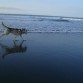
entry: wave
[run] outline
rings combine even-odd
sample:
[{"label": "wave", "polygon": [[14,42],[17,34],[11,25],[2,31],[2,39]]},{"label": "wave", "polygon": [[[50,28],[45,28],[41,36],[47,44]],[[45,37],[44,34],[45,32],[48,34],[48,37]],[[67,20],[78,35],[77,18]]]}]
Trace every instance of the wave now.
[{"label": "wave", "polygon": [[[26,33],[83,33],[83,31],[29,31]],[[3,33],[5,31],[1,30],[0,29],[0,33]]]},{"label": "wave", "polygon": [[0,14],[0,25],[1,28],[0,28],[1,31],[2,26],[1,26],[1,22],[4,22],[7,26],[15,28],[25,28],[29,30],[28,32],[83,32],[83,19],[81,18],[66,17],[59,17],[61,16],[56,17],[42,16],[18,16],[20,15],[16,16],[12,16],[14,15],[10,16],[11,15],[8,16],[3,15],[2,17]]},{"label": "wave", "polygon": [[83,30],[51,30],[47,31],[41,30],[35,31],[37,30],[31,30],[27,32],[30,33],[50,33],[63,32],[83,32]]},{"label": "wave", "polygon": [[47,21],[60,22],[64,22],[77,21],[83,21],[83,18],[78,18],[72,17],[68,17],[54,16],[41,16],[27,15],[23,16],[25,15],[22,16],[18,15],[0,15],[0,20],[15,20],[19,21],[17,20],[22,21]]}]

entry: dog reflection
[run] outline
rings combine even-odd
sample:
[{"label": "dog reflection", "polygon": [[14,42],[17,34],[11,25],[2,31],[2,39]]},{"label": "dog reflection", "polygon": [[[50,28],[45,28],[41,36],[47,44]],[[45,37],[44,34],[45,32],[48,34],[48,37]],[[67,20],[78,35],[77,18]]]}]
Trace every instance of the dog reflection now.
[{"label": "dog reflection", "polygon": [[27,48],[25,45],[25,47],[23,46],[24,40],[21,42],[20,43],[18,46],[17,41],[13,41],[14,44],[13,47],[9,47],[6,45],[0,43],[0,45],[4,50],[5,48],[5,51],[3,55],[2,56],[3,60],[7,55],[15,53],[22,53],[26,52]]},{"label": "dog reflection", "polygon": [[23,34],[27,34],[27,30],[25,29],[17,29],[11,28],[7,26],[2,22],[2,25],[4,29],[3,35],[2,33],[1,37],[2,37],[11,33],[16,36],[14,37],[17,38],[15,37],[20,36],[23,40],[22,36]]}]

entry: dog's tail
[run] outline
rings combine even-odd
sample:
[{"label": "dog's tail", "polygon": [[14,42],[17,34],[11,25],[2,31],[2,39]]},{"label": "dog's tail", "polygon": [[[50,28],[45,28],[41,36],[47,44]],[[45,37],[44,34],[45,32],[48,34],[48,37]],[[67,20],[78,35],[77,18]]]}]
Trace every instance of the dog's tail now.
[{"label": "dog's tail", "polygon": [[6,26],[2,21],[2,26],[7,29],[11,27]]}]

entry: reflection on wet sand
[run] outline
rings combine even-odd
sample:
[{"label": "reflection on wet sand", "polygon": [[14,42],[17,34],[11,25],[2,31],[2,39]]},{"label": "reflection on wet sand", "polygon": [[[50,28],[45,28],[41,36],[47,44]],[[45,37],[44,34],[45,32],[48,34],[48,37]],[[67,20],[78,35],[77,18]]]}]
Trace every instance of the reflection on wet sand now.
[{"label": "reflection on wet sand", "polygon": [[18,35],[19,37],[20,35],[21,39],[23,34],[27,34],[27,30],[23,28],[24,29],[17,29],[19,28],[15,29],[7,26],[2,22],[2,24],[4,31],[0,37],[2,37],[10,34],[11,32],[14,36],[15,34],[15,39]]},{"label": "reflection on wet sand", "polygon": [[0,43],[0,46],[3,47],[1,48],[5,50],[5,51],[2,56],[3,60],[7,55],[15,53],[23,53],[27,51],[27,46],[23,46],[24,40],[23,40],[20,42],[14,40],[13,43],[12,47],[10,47],[4,44]]}]

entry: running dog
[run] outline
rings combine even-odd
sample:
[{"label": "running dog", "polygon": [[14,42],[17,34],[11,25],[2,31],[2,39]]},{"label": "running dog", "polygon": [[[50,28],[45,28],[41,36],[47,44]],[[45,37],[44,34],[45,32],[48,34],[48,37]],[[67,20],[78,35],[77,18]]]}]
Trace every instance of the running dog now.
[{"label": "running dog", "polygon": [[17,29],[11,28],[7,26],[2,22],[2,25],[5,30],[4,31],[2,35],[1,36],[1,37],[7,35],[11,33],[15,35],[16,36],[15,39],[18,35],[19,36],[22,38],[22,35],[27,33],[27,30],[25,29]]}]

